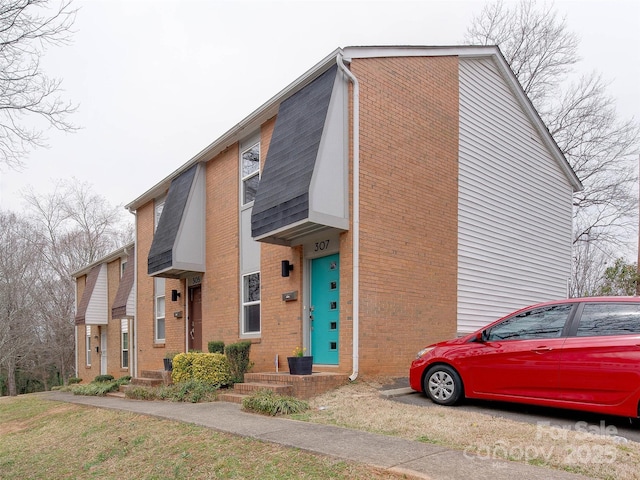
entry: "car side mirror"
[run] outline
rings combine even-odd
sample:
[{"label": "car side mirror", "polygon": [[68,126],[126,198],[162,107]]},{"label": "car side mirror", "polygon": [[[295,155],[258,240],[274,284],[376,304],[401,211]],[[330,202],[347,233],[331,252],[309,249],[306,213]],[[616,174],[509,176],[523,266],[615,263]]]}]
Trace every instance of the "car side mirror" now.
[{"label": "car side mirror", "polygon": [[474,339],[474,342],[480,343],[484,343],[485,340],[484,337],[485,334],[483,330],[482,332],[477,333]]}]

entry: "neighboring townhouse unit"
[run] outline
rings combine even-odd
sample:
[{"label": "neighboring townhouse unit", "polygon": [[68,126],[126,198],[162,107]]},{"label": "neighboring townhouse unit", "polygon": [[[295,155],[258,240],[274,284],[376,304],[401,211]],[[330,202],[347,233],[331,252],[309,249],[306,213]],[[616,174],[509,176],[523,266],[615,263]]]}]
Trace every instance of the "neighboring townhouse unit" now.
[{"label": "neighboring townhouse unit", "polygon": [[298,346],[313,356],[314,371],[375,375],[406,375],[410,361],[423,345],[471,331],[520,306],[566,296],[571,267],[572,195],[582,187],[496,47],[350,47],[336,50],[181,167],[127,205],[136,220],[135,315],[129,323],[137,370],[159,369],[166,353],[193,349],[206,351],[208,342],[250,340],[254,371],[286,370],[286,358]]},{"label": "neighboring townhouse unit", "polygon": [[115,379],[130,374],[133,370],[130,339],[133,333],[133,320],[135,313],[134,254],[135,250],[133,243],[110,254],[104,258],[74,273],[76,284],[76,375],[87,382],[92,380],[98,375],[112,375]]}]

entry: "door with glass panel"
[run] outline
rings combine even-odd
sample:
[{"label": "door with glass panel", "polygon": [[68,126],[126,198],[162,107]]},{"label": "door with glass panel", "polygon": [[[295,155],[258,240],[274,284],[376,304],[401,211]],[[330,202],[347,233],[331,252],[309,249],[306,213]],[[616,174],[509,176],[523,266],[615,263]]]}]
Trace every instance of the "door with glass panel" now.
[{"label": "door with glass panel", "polygon": [[310,311],[311,348],[314,364],[337,365],[339,360],[339,274],[339,253],[311,260]]}]

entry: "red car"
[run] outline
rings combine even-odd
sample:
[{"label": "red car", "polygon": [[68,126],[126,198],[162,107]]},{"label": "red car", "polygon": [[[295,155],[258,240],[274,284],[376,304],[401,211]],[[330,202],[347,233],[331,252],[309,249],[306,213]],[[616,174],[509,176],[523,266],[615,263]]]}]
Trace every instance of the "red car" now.
[{"label": "red car", "polygon": [[424,392],[435,404],[452,405],[465,398],[470,398],[523,403],[588,411],[636,418],[640,417],[640,297],[592,297],[543,303],[519,310],[490,324],[478,331],[460,338],[431,345],[421,350],[410,366],[410,385],[413,390]]}]

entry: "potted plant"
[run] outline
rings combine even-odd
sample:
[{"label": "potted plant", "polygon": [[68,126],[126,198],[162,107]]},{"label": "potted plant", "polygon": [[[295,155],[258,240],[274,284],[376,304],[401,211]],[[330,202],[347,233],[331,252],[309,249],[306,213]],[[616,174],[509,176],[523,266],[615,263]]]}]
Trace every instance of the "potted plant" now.
[{"label": "potted plant", "polygon": [[312,373],[313,356],[305,356],[304,354],[306,349],[297,346],[293,352],[293,356],[287,357],[289,369],[291,375],[311,375]]},{"label": "potted plant", "polygon": [[164,370],[167,371],[172,371],[172,364],[173,358],[178,354],[174,352],[168,352],[165,354],[164,363]]}]

